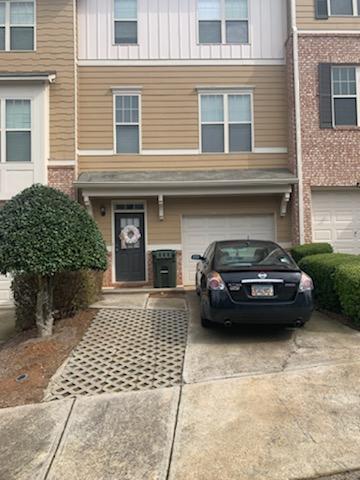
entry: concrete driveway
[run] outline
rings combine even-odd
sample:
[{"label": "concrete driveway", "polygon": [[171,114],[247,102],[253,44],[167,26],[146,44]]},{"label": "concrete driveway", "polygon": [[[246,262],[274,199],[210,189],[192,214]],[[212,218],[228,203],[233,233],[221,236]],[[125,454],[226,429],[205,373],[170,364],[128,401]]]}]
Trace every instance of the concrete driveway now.
[{"label": "concrete driveway", "polygon": [[360,467],[360,334],[318,313],[305,328],[297,331],[265,329],[203,330],[199,324],[198,300],[194,294],[189,294],[190,327],[184,364],[183,383],[176,387],[138,392],[83,397],[0,411],[0,480],[166,480],[280,480],[320,478],[358,480]]}]

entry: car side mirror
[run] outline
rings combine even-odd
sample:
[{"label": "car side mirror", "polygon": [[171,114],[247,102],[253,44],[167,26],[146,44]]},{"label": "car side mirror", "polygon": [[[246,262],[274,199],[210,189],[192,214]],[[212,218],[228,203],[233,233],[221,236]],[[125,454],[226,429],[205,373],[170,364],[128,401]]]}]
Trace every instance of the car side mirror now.
[{"label": "car side mirror", "polygon": [[204,260],[204,257],[200,255],[193,255],[192,254],[191,259],[196,261],[200,261]]}]

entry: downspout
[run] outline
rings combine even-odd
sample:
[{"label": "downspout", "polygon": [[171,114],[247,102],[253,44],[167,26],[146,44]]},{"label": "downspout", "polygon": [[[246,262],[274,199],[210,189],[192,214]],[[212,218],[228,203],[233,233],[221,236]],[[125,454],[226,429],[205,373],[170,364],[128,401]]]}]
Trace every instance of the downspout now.
[{"label": "downspout", "polygon": [[304,222],[303,177],[302,150],[301,125],[301,114],[300,91],[299,57],[298,54],[298,34],[296,8],[296,0],[290,0],[291,10],[291,27],[293,42],[293,63],[294,85],[295,109],[295,121],[296,143],[297,176],[299,180],[298,189],[298,199],[299,207],[298,211],[299,219],[299,225],[300,243],[303,244],[305,240],[304,229]]}]

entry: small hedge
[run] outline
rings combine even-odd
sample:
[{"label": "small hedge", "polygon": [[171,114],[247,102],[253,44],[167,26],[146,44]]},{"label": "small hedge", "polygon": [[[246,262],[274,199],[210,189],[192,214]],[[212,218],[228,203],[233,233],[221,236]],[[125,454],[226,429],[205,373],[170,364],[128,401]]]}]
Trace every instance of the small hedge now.
[{"label": "small hedge", "polygon": [[[54,315],[57,320],[63,318],[74,316],[79,311],[86,308],[99,299],[102,286],[103,272],[95,271],[81,271],[77,272],[69,272],[59,273],[55,275],[54,286],[54,297],[53,301],[54,311]],[[13,279],[12,288],[16,312],[16,326],[18,330],[25,330],[34,327],[36,323],[35,313],[36,311],[36,300],[38,288],[38,283],[37,276],[27,275],[18,275]]]},{"label": "small hedge", "polygon": [[318,254],[322,254],[333,253],[333,249],[331,245],[327,243],[312,243],[308,244],[300,245],[295,247],[290,250],[292,256],[296,262],[299,262],[302,258]]},{"label": "small hedge", "polygon": [[314,289],[315,301],[319,307],[335,312],[341,312],[341,305],[339,296],[335,287],[335,275],[338,267],[356,262],[360,264],[360,257],[348,254],[319,254],[317,255],[309,256],[302,259],[299,263],[299,267],[313,279],[315,290]]},{"label": "small hedge", "polygon": [[360,327],[360,262],[353,264],[354,263],[338,266],[335,277],[335,287],[339,298],[343,313],[351,318],[356,325]]}]

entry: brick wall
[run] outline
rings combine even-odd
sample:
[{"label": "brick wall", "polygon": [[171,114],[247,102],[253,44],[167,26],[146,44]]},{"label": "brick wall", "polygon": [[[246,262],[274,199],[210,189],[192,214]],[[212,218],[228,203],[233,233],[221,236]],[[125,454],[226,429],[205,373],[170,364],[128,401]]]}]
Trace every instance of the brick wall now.
[{"label": "brick wall", "polygon": [[[319,106],[318,63],[358,64],[360,56],[360,36],[348,35],[316,34],[299,36],[299,62],[300,84],[301,118],[302,153],[303,167],[303,191],[305,242],[312,242],[311,189],[315,187],[333,187],[354,186],[360,179],[360,143],[359,128],[320,129],[319,122]],[[287,43],[287,72],[289,107],[289,167],[294,173],[296,170],[296,148],[293,69],[292,38]],[[292,201],[293,242],[297,243],[299,239],[298,224],[298,194],[295,188]]]},{"label": "brick wall", "polygon": [[322,186],[330,187],[355,186],[360,179],[360,128],[319,129],[319,102],[318,63],[360,64],[360,32],[358,36],[350,35],[330,35],[322,34],[299,36],[299,59],[301,100],[303,169],[304,187],[305,241],[312,241],[311,214],[311,188]]},{"label": "brick wall", "polygon": [[64,192],[72,198],[76,197],[73,185],[74,179],[74,167],[48,167],[48,185],[59,190]]}]

